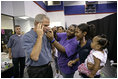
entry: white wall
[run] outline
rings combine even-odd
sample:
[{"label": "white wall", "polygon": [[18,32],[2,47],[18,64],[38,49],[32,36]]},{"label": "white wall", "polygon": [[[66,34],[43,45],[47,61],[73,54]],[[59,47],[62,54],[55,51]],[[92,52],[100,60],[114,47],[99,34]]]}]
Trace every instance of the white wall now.
[{"label": "white wall", "polygon": [[26,1],[24,2],[25,6],[25,15],[26,15],[32,18],[35,18],[36,15],[41,13],[46,14],[48,13],[40,7],[32,1]]},{"label": "white wall", "polygon": [[77,24],[77,25],[82,23],[86,23],[86,22],[98,19],[100,19],[113,13],[107,13],[105,14],[91,14],[79,15],[75,15],[65,16],[65,20],[67,24],[67,26],[71,25],[72,24]]},{"label": "white wall", "polygon": [[27,16],[31,18],[27,20],[21,20],[23,19],[19,20],[19,19],[14,23],[20,25],[21,27],[21,31],[24,31],[24,33],[28,32],[30,29],[34,27],[34,19],[36,15],[41,13],[46,14],[47,14],[45,11],[32,1],[24,1],[24,5],[25,9],[24,7],[25,11],[25,16]]},{"label": "white wall", "polygon": [[102,4],[113,3],[112,1],[98,1],[98,4]]},{"label": "white wall", "polygon": [[1,1],[1,13],[13,16],[21,16],[25,15],[24,8],[24,2],[22,1]]},{"label": "white wall", "polygon": [[64,1],[64,6],[68,6],[79,5],[85,5],[85,1]]},{"label": "white wall", "polygon": [[65,19],[64,12],[63,11],[59,11],[57,12],[48,12],[47,14],[50,19],[50,27],[59,26],[63,26],[65,29]]},{"label": "white wall", "polygon": [[21,31],[23,31],[25,33],[29,31],[30,31],[30,30],[34,25],[33,20],[15,20],[15,24],[18,25],[22,26],[21,27]]},{"label": "white wall", "polygon": [[1,1],[1,13],[4,14],[5,14],[13,16],[13,6],[11,1]]},{"label": "white wall", "polygon": [[25,16],[25,12],[24,1],[12,1],[13,7],[13,16]]},{"label": "white wall", "polygon": [[[46,12],[36,4],[32,1],[2,1],[1,4],[1,13],[9,15],[14,16],[16,21],[15,22],[16,25],[20,25],[21,27],[21,31],[24,31],[25,33],[29,31],[31,28],[32,27],[34,27],[34,20],[28,19],[29,20],[17,19],[19,16],[27,16],[31,18],[35,18],[36,15],[41,13],[46,14],[48,13]],[[8,22],[6,21],[3,22],[2,20],[3,23],[1,24],[5,23],[8,24]],[[3,28],[6,28],[6,27],[3,26]],[[7,27],[7,28],[11,28],[12,27]]]},{"label": "white wall", "polygon": [[13,16],[28,16],[32,18],[34,18],[36,14],[37,14],[41,13],[46,14],[47,12],[41,8],[36,4],[32,1],[1,1],[1,13],[6,14]]}]

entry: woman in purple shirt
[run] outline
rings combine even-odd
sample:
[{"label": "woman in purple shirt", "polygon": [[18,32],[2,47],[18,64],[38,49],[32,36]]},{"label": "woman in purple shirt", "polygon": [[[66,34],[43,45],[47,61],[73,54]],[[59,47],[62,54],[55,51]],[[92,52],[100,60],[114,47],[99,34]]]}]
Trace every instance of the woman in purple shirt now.
[{"label": "woman in purple shirt", "polygon": [[47,37],[48,37],[50,41],[51,39],[51,43],[57,48],[58,52],[58,62],[59,68],[61,73],[64,78],[73,78],[73,76],[75,72],[77,69],[77,67],[79,63],[74,64],[72,67],[69,67],[68,64],[69,61],[77,58],[76,51],[77,51],[77,47],[78,43],[75,37],[75,26],[77,25],[71,25],[68,29],[66,34],[66,32],[62,33],[57,33],[57,40],[60,42],[57,42],[53,36],[53,32],[52,31],[47,33]]}]

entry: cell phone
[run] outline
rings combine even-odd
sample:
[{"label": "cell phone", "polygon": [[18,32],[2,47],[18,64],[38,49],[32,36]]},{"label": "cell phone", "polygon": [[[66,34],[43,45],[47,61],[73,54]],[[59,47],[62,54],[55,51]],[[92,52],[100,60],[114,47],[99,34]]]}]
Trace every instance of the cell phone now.
[{"label": "cell phone", "polygon": [[41,29],[42,27],[42,23],[40,22],[37,23],[40,24],[41,24]]},{"label": "cell phone", "polygon": [[49,32],[51,33],[50,29],[46,29],[46,33]]},{"label": "cell phone", "polygon": [[49,32],[48,28],[47,30],[46,28],[46,33]]}]

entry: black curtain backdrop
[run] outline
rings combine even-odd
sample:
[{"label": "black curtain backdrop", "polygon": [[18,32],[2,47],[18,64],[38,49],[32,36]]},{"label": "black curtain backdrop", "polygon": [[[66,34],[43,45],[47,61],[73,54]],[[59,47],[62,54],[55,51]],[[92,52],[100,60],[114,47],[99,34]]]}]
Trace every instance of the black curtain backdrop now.
[{"label": "black curtain backdrop", "polygon": [[117,62],[117,13],[114,13],[114,14],[107,16],[101,19],[99,19],[92,21],[86,23],[89,24],[94,24],[96,27],[96,35],[101,34],[106,34],[109,41],[110,41],[110,46],[109,44],[108,51],[109,51],[108,54],[108,59],[113,60],[116,62]]}]

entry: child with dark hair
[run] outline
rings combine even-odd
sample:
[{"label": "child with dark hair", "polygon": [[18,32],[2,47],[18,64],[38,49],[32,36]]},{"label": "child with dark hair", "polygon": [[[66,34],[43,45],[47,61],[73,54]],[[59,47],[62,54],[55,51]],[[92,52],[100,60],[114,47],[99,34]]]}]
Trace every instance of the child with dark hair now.
[{"label": "child with dark hair", "polygon": [[90,53],[86,59],[85,62],[80,65],[79,64],[78,71],[81,73],[82,77],[86,78],[90,78],[88,77],[93,78],[99,78],[100,76],[100,69],[105,66],[105,64],[107,60],[107,53],[106,49],[109,43],[109,42],[106,37],[105,35],[98,35],[94,37],[91,43],[91,45],[92,51],[91,49]]}]

